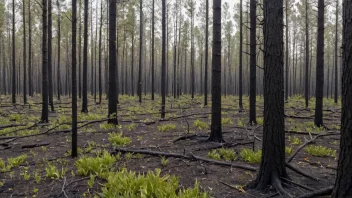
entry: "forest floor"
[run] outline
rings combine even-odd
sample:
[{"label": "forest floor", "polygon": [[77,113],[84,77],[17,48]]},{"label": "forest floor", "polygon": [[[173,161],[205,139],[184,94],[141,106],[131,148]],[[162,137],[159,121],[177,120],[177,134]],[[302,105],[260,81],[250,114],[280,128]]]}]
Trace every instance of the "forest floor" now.
[{"label": "forest floor", "polygon": [[[150,101],[150,95],[143,96],[143,103],[139,105],[137,97],[119,96],[118,120],[120,125],[116,128],[106,124],[107,102],[104,97],[102,104],[96,104],[93,97],[89,95],[89,114],[79,113],[79,129],[78,133],[79,159],[70,158],[71,146],[70,124],[71,120],[71,100],[65,96],[59,101],[55,100],[55,112],[50,112],[50,124],[39,124],[41,112],[41,96],[37,95],[29,100],[29,105],[20,105],[21,101],[15,107],[11,104],[10,96],[1,96],[0,121],[0,165],[1,172],[0,181],[0,197],[93,197],[102,192],[106,181],[102,179],[86,176],[78,171],[77,162],[80,158],[94,157],[101,154],[103,150],[119,156],[110,168],[117,170],[124,168],[142,174],[161,168],[161,175],[174,175],[179,178],[179,187],[195,187],[198,180],[200,190],[208,193],[212,197],[280,197],[273,188],[264,193],[253,190],[246,190],[242,188],[255,179],[260,161],[260,154],[263,126],[263,97],[257,97],[257,107],[258,125],[248,125],[249,98],[244,96],[244,111],[240,112],[238,106],[238,98],[233,96],[223,97],[222,119],[225,144],[206,142],[209,132],[211,107],[203,107],[203,96],[196,96],[193,100],[188,96],[183,96],[179,99],[167,98],[167,108],[166,120],[160,120],[159,108],[161,99],[158,95],[155,101]],[[324,116],[325,128],[314,128],[314,98],[310,99],[310,106],[306,110],[303,97],[294,96],[285,105],[286,143],[287,161],[298,148],[302,148],[289,164],[307,174],[311,179],[287,168],[292,182],[282,180],[287,191],[296,197],[313,191],[334,185],[337,163],[336,154],[339,148],[339,136],[341,104],[335,105],[331,99],[324,99]],[[220,152],[221,147],[227,148],[228,158]],[[245,155],[253,149],[258,153]],[[314,144],[302,147],[306,142]],[[119,136],[120,131],[123,135]]]}]

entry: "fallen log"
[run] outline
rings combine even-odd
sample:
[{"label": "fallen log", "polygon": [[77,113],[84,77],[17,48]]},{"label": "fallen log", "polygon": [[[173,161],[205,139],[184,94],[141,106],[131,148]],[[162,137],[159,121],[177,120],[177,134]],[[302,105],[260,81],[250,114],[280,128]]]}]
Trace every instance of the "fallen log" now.
[{"label": "fallen log", "polygon": [[303,195],[298,197],[299,198],[308,198],[315,197],[324,196],[331,195],[333,191],[333,186],[319,190],[309,193]]},{"label": "fallen log", "polygon": [[33,148],[44,146],[47,146],[51,144],[49,143],[39,143],[35,144],[32,144],[24,145],[23,144],[22,149]]}]

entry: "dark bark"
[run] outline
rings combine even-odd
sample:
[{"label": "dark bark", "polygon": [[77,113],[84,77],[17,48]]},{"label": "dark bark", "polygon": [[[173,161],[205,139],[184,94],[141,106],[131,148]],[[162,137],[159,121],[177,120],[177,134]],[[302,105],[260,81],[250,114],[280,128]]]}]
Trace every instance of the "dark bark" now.
[{"label": "dark bark", "polygon": [[194,54],[194,32],[193,34],[194,26],[194,4],[193,0],[191,0],[192,7],[190,8],[191,10],[191,89],[192,99],[194,98],[195,86],[195,75]]},{"label": "dark bark", "polygon": [[79,33],[78,40],[79,38],[78,57],[78,73],[79,71],[78,78],[78,93],[80,99],[82,96],[82,76],[81,78],[82,67],[81,69],[82,63],[81,61],[82,57],[82,44],[81,40],[82,35],[81,32],[82,28],[81,17],[81,9],[82,11],[81,4],[82,6],[81,0],[77,0],[79,1],[79,19]]},{"label": "dark bark", "polygon": [[[258,190],[262,190],[271,185],[281,192],[284,192],[281,185],[280,178],[289,178],[285,168],[285,143],[284,110],[284,81],[283,77],[284,72],[283,41],[283,0],[264,0],[264,73],[264,133],[262,149],[263,153],[259,172],[255,181],[249,186]],[[289,196],[286,192],[284,198]]]},{"label": "dark bark", "polygon": [[26,29],[25,10],[25,1],[21,2],[23,3],[23,88],[24,104],[28,103],[27,102],[27,76],[26,59]]},{"label": "dark bark", "polygon": [[305,58],[305,102],[306,108],[308,108],[309,94],[309,30],[308,13],[308,0],[306,0],[306,10],[305,14],[306,14],[305,18],[306,28],[306,36],[305,40],[306,44],[305,45],[306,49]]},{"label": "dark bark", "polygon": [[32,35],[31,18],[31,1],[29,0],[28,3],[28,36],[29,36],[28,40],[29,44],[28,49],[28,75],[28,86],[29,96],[33,96],[33,78],[32,73],[33,75],[32,66]]},{"label": "dark bark", "polygon": [[15,57],[16,57],[15,50],[15,16],[15,0],[13,0],[12,3],[13,3],[12,8],[12,15],[13,13],[12,20],[12,103],[15,104],[16,102],[16,74]]},{"label": "dark bark", "polygon": [[47,123],[49,122],[48,115],[48,63],[47,42],[47,32],[48,28],[47,19],[47,0],[42,0],[42,108],[41,123]]},{"label": "dark bark", "polygon": [[72,0],[72,54],[71,52],[72,58],[72,150],[71,154],[73,158],[77,157],[78,154],[77,149],[77,86],[76,71],[77,67],[76,44],[77,35],[76,31],[77,27],[77,2],[76,0]]},{"label": "dark bark", "polygon": [[335,23],[336,21],[335,34],[335,54],[334,52],[335,58],[334,62],[335,72],[335,78],[334,97],[334,101],[336,105],[338,102],[338,69],[338,21],[339,13],[338,15],[339,4],[338,0],[336,0],[336,13],[335,18],[336,16]]},{"label": "dark bark", "polygon": [[221,0],[213,0],[213,34],[212,67],[212,107],[211,112],[212,110],[211,125],[211,133],[208,141],[219,142],[224,142],[222,135],[221,114],[221,44],[222,46],[221,39]]},{"label": "dark bark", "polygon": [[109,0],[109,91],[108,112],[108,116],[109,118],[108,123],[114,124],[116,125],[118,124],[117,117],[117,95],[116,90],[117,92],[116,83],[116,64],[117,66],[116,48],[116,0]]},{"label": "dark bark", "polygon": [[161,93],[162,97],[161,112],[161,118],[164,119],[165,119],[165,106],[166,82],[166,41],[166,0],[162,0],[162,60],[161,79]]},{"label": "dark bark", "polygon": [[242,98],[243,94],[243,84],[242,80],[243,70],[243,53],[242,55],[243,49],[243,13],[243,0],[240,0],[240,22],[239,26],[240,30],[240,37],[239,61],[239,107],[241,112],[243,109],[243,102]]},{"label": "dark bark", "polygon": [[99,38],[99,58],[98,56],[99,62],[99,105],[102,101],[102,40],[101,42],[102,36],[103,19],[103,1],[101,1],[100,20]]},{"label": "dark bark", "polygon": [[82,105],[82,112],[87,113],[88,113],[88,97],[87,99],[88,91],[88,87],[87,83],[88,77],[88,3],[89,1],[88,0],[84,0],[84,32],[83,41],[84,39],[83,48],[83,83],[82,98],[83,96]]},{"label": "dark bark", "polygon": [[318,23],[317,44],[317,54],[316,59],[317,57],[316,64],[317,64],[316,69],[316,95],[315,116],[315,120],[314,121],[316,126],[320,127],[323,126],[323,110],[322,112],[323,107],[324,87],[324,5],[324,0],[319,0],[318,3]]},{"label": "dark bark", "polygon": [[143,48],[143,14],[143,7],[142,9],[143,4],[143,0],[140,0],[140,41],[139,58],[139,69],[138,82],[138,86],[139,102],[142,103],[142,66]]},{"label": "dark bark", "polygon": [[152,74],[152,83],[151,87],[152,95],[152,100],[154,100],[154,96],[155,92],[154,94],[155,88],[155,84],[154,73],[155,75],[154,66],[154,57],[155,59],[154,51],[155,45],[154,47],[155,43],[154,44],[155,40],[155,4],[154,0],[153,0],[152,5],[152,42],[151,40],[152,44],[152,58],[151,56],[152,62],[151,64],[152,68],[151,70]]},{"label": "dark bark", "polygon": [[[286,51],[285,49],[286,54],[285,56],[286,60],[286,64],[285,81],[285,100],[288,101],[289,85],[288,87],[289,81],[289,42],[288,36],[289,31],[288,18],[288,1],[290,0],[286,0],[285,2],[286,16],[286,33],[285,38],[286,36],[286,43],[285,41],[286,47]],[[292,82],[295,83],[295,80]]]},{"label": "dark bark", "polygon": [[52,0],[48,0],[48,77],[49,95],[49,104],[52,112],[54,112],[53,93],[53,79],[52,77],[53,69],[52,62],[53,64],[52,57]]},{"label": "dark bark", "polygon": [[343,43],[342,48],[343,52],[342,56],[343,60],[342,93],[342,110],[341,127],[340,150],[337,175],[332,197],[352,197],[352,185],[351,181],[352,173],[352,151],[351,147],[352,139],[352,76],[352,61],[351,57],[352,53],[352,2],[348,0],[343,0]]},{"label": "dark bark", "polygon": [[[135,88],[134,81],[134,70],[135,72],[134,65],[134,49],[135,35],[135,31],[134,27],[135,29],[134,18],[133,20],[133,24],[131,26],[131,92],[133,97],[134,95],[134,86]],[[139,86],[138,84],[138,89],[137,94],[139,97]]]},{"label": "dark bark", "polygon": [[256,73],[256,24],[256,0],[250,0],[250,110],[249,123],[252,124],[256,124]]},{"label": "dark bark", "polygon": [[[58,27],[57,31],[58,53],[58,57],[57,74],[57,91],[58,99],[60,102],[61,90],[61,74],[60,70],[61,58],[61,46],[60,48],[61,40],[61,13],[60,2],[61,1],[57,0],[58,14],[57,19]],[[80,57],[80,54],[79,55]]]}]

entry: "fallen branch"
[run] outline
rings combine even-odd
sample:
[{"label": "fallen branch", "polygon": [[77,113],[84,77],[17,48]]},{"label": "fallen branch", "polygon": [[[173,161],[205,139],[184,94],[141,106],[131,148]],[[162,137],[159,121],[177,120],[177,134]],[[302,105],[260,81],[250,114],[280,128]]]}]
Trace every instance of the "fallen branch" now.
[{"label": "fallen branch", "polygon": [[10,128],[22,126],[27,126],[24,124],[9,124],[11,125],[6,125],[0,126],[0,130],[7,129],[5,128]]},{"label": "fallen branch", "polygon": [[115,148],[115,151],[111,154],[117,154],[118,152],[125,153],[135,153],[151,155],[155,156],[159,156],[170,157],[186,159],[191,160],[197,160],[206,162],[211,163],[217,165],[230,166],[230,167],[242,169],[252,171],[256,171],[257,169],[253,167],[248,166],[244,166],[230,163],[226,162],[218,161],[200,157],[195,155],[191,153],[187,154],[170,153],[154,151],[146,150],[133,149],[123,148]]},{"label": "fallen branch", "polygon": [[316,191],[306,194],[303,195],[298,197],[299,198],[306,198],[317,197],[331,195],[333,190],[333,186],[326,188]]},{"label": "fallen branch", "polygon": [[282,179],[286,182],[290,183],[297,186],[310,191],[314,191],[315,190],[307,186],[302,185],[293,181],[289,179],[281,177],[283,178],[280,179]]},{"label": "fallen branch", "polygon": [[316,136],[312,139],[306,142],[302,145],[287,159],[287,163],[291,162],[293,159],[298,153],[298,152],[308,145],[314,143],[314,141],[318,138],[327,136],[338,135],[338,133],[330,132],[330,133],[318,135]]},{"label": "fallen branch", "polygon": [[315,181],[319,181],[319,179],[307,174],[307,173],[304,172],[300,170],[292,165],[288,163],[285,163],[285,166],[291,170],[299,174]]},{"label": "fallen branch", "polygon": [[39,144],[34,144],[24,145],[23,144],[22,149],[30,148],[34,148],[43,146],[47,146],[51,144],[49,143],[37,143]]}]

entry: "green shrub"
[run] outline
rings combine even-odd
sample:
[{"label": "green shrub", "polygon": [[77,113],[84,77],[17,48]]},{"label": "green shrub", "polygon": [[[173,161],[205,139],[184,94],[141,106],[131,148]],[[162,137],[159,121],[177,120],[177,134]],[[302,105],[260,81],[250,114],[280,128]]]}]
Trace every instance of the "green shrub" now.
[{"label": "green shrub", "polygon": [[289,156],[293,153],[293,148],[291,147],[286,147],[285,150],[286,155]]},{"label": "green shrub", "polygon": [[289,136],[289,141],[290,141],[292,145],[298,145],[302,144],[302,143],[301,139],[300,139],[294,136],[291,140],[291,136]]},{"label": "green shrub", "polygon": [[222,158],[227,161],[233,161],[237,159],[237,158],[236,154],[233,149],[229,149],[222,148],[218,150],[220,151],[219,152],[221,157]]},{"label": "green shrub", "polygon": [[209,125],[205,122],[203,122],[198,119],[194,122],[193,126],[195,127],[199,130],[204,130],[209,128]]},{"label": "green shrub", "polygon": [[90,157],[84,156],[79,159],[75,162],[75,166],[77,167],[77,173],[82,176],[86,176],[90,174],[93,174],[101,176],[105,173],[107,173],[115,162],[116,158],[112,156],[105,150],[102,154],[101,156],[95,157]]},{"label": "green shrub", "polygon": [[112,145],[116,147],[125,146],[129,145],[131,143],[131,139],[128,137],[123,137],[122,132],[120,133],[111,133],[110,132],[109,137],[108,139],[111,144],[112,142]]},{"label": "green shrub", "polygon": [[262,125],[264,124],[264,118],[263,117],[259,117],[256,119],[257,123],[257,124]]},{"label": "green shrub", "polygon": [[260,164],[261,162],[262,151],[260,150],[256,151],[256,152],[250,149],[242,149],[240,153],[240,155],[243,160],[253,164]]},{"label": "green shrub", "polygon": [[107,198],[123,197],[136,198],[143,197],[147,198],[148,197],[159,197],[178,198],[176,197],[185,198],[203,198],[208,197],[207,193],[201,193],[199,189],[199,185],[196,181],[195,187],[186,189],[179,187],[178,179],[174,176],[166,175],[160,176],[161,170],[157,168],[155,172],[149,172],[144,175],[131,171],[127,171],[125,168],[120,171],[108,174],[107,181],[104,185],[103,183],[102,192],[99,196]]},{"label": "green shrub", "polygon": [[222,118],[222,122],[221,120],[222,126],[234,125],[233,124],[233,123],[230,118]]},{"label": "green shrub", "polygon": [[310,145],[306,147],[305,150],[307,153],[313,156],[320,157],[326,157],[330,156],[332,157],[336,157],[336,150],[333,150],[333,149],[322,146],[318,146]]},{"label": "green shrub", "polygon": [[217,151],[218,150],[213,150],[209,152],[208,152],[207,156],[212,159],[216,160],[220,160],[221,156],[220,155]]},{"label": "green shrub", "polygon": [[174,124],[163,124],[165,125],[161,125],[157,127],[160,132],[164,132],[171,131],[176,129],[176,125]]}]

